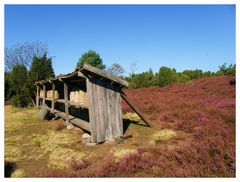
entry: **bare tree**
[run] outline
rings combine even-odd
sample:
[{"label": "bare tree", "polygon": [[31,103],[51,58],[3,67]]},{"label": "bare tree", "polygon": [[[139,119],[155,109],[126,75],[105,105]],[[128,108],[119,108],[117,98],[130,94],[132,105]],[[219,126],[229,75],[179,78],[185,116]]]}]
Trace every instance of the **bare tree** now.
[{"label": "bare tree", "polygon": [[5,71],[11,71],[14,66],[17,65],[24,65],[28,70],[30,67],[31,63],[34,56],[35,55],[38,57],[42,57],[47,51],[47,44],[42,43],[42,42],[37,41],[35,42],[30,42],[32,43],[26,42],[22,44],[18,44],[10,48],[5,48]]},{"label": "bare tree", "polygon": [[110,73],[117,76],[120,76],[125,73],[125,71],[120,64],[116,63],[112,64],[111,66],[107,67],[105,71],[109,72]]},{"label": "bare tree", "polygon": [[137,66],[137,62],[136,61],[130,64],[130,74],[129,72],[130,76],[134,75],[137,69],[136,64]]}]

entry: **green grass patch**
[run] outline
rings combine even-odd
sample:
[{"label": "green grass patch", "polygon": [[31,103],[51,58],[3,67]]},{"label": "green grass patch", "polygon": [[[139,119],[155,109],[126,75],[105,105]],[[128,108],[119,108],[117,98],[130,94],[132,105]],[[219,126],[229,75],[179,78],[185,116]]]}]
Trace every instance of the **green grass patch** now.
[{"label": "green grass patch", "polygon": [[150,140],[150,144],[154,144],[158,141],[167,141],[171,139],[176,136],[176,132],[174,130],[168,129],[164,129],[162,130],[157,132],[152,135],[152,139]]},{"label": "green grass patch", "polygon": [[135,113],[127,112],[127,113],[123,115],[123,119],[128,119],[132,121],[137,121],[137,122],[141,120],[141,118]]}]

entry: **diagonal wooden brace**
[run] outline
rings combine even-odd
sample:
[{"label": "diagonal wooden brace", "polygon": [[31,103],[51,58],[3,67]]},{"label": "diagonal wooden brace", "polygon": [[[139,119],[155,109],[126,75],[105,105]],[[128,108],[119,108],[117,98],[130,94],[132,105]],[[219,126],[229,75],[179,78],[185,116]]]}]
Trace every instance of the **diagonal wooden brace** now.
[{"label": "diagonal wooden brace", "polygon": [[130,102],[128,99],[126,94],[122,91],[121,92],[121,96],[131,108],[131,110],[132,108],[135,113],[136,111],[136,113],[144,122],[147,126],[148,127],[152,127],[150,125],[146,120],[139,112]]}]

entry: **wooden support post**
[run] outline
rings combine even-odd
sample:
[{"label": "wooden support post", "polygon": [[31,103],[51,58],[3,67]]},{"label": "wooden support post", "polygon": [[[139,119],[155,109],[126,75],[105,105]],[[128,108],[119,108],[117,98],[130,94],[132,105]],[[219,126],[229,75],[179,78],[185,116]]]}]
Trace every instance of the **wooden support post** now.
[{"label": "wooden support post", "polygon": [[56,84],[52,83],[52,94],[53,92],[52,99],[52,104],[51,102],[52,106],[51,104],[51,110],[53,113],[55,106],[55,85]]},{"label": "wooden support post", "polygon": [[126,102],[138,115],[145,123],[148,127],[151,127],[147,122],[146,120],[135,107],[131,104],[126,95],[122,90],[121,92],[121,96]]},{"label": "wooden support post", "polygon": [[66,121],[67,126],[69,123],[69,109],[68,94],[68,87],[65,81],[64,84],[64,93],[65,107]]},{"label": "wooden support post", "polygon": [[42,107],[46,106],[45,105],[45,101],[46,93],[46,87],[47,86],[43,85],[43,98]]},{"label": "wooden support post", "polygon": [[39,85],[35,85],[37,86],[36,99],[36,107],[39,108]]}]

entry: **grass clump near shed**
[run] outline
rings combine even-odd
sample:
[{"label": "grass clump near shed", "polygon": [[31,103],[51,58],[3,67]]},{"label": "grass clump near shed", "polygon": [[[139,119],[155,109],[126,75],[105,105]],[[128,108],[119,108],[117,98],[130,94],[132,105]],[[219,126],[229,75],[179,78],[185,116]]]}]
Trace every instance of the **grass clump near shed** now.
[{"label": "grass clump near shed", "polygon": [[152,141],[151,139],[150,144],[154,144],[159,141],[160,141],[164,142],[169,140],[176,136],[176,132],[174,130],[168,129],[164,129],[162,130],[157,132],[152,135]]}]

